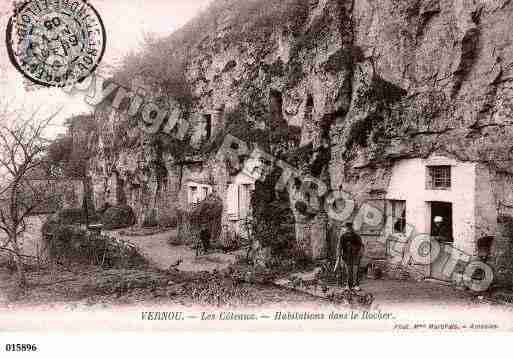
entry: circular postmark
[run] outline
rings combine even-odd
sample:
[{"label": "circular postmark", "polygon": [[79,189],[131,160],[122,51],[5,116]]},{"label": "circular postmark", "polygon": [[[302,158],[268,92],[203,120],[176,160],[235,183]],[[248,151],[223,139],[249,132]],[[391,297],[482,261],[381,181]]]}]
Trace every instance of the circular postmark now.
[{"label": "circular postmark", "polygon": [[24,76],[36,84],[55,87],[64,87],[82,81],[94,71],[100,62],[105,51],[106,35],[103,23],[96,9],[86,0],[27,0],[15,6],[14,13],[9,20],[6,31],[6,43],[10,61]]}]

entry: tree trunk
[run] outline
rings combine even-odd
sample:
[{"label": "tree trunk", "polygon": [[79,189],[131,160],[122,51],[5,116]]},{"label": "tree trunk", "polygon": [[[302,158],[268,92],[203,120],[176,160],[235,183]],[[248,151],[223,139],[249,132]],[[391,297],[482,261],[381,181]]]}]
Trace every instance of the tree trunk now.
[{"label": "tree trunk", "polygon": [[15,260],[17,273],[17,277],[18,287],[21,288],[25,288],[27,283],[26,278],[25,272],[24,265],[20,256],[19,255],[15,255]]},{"label": "tree trunk", "polygon": [[12,238],[11,242],[12,244],[12,250],[16,253],[12,256],[14,256],[14,260],[16,268],[18,287],[21,288],[25,288],[27,283],[26,279],[25,270],[22,258],[20,249],[18,243],[16,242],[16,238]]},{"label": "tree trunk", "polygon": [[84,176],[82,179],[83,192],[82,201],[82,207],[85,212],[85,219],[86,229],[89,228],[90,220],[89,216],[89,212],[95,212],[94,203],[93,205],[92,198],[92,189],[90,185],[90,180],[88,177]]},{"label": "tree trunk", "polygon": [[[83,205],[83,209],[85,213],[85,220],[86,230],[90,229],[89,228],[89,209],[87,196],[84,193]],[[85,186],[84,187],[85,189]]]}]

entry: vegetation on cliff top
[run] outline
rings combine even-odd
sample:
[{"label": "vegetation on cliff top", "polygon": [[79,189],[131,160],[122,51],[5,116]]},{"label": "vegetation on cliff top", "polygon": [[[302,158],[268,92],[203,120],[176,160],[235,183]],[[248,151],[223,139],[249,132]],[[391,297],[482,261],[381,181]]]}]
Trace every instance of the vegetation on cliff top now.
[{"label": "vegetation on cliff top", "polygon": [[[143,43],[142,52],[132,53],[125,57],[121,68],[114,76],[119,82],[129,85],[134,76],[140,76],[145,79],[150,79],[169,96],[186,106],[190,105],[193,99],[190,87],[187,81],[186,72],[187,61],[191,58],[191,52],[202,48],[202,41],[222,30],[226,30],[226,34],[221,41],[225,44],[233,45],[242,41],[251,42],[256,38],[266,39],[274,31],[280,27],[294,34],[297,33],[306,20],[309,8],[307,0],[249,0],[243,1],[226,0],[214,2],[205,10],[184,26],[169,36],[159,39],[148,36]],[[224,46],[216,41],[213,41],[214,46]]]},{"label": "vegetation on cliff top", "polygon": [[87,115],[78,115],[67,120],[65,124],[68,130],[64,135],[57,138],[48,146],[46,153],[47,170],[49,175],[58,176],[62,176],[66,178],[76,178],[81,179],[86,177],[87,167],[87,162],[92,154],[90,140],[97,136],[98,125],[93,116]]}]

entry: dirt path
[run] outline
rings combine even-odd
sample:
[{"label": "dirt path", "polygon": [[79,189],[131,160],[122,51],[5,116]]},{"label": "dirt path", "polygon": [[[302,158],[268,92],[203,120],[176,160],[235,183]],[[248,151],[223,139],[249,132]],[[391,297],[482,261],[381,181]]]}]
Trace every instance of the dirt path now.
[{"label": "dirt path", "polygon": [[[397,306],[408,304],[410,306],[420,305],[429,306],[472,306],[476,301],[476,297],[480,294],[469,291],[455,289],[451,286],[428,281],[402,281],[386,279],[382,280],[378,280],[368,279],[362,276],[360,285],[362,290],[361,294],[371,293],[375,299],[375,303],[380,305]],[[323,293],[323,287],[312,285],[300,286],[296,288],[297,290],[321,297],[327,293],[342,292],[341,288],[334,284],[327,284]],[[307,282],[315,278],[315,271],[310,272],[302,272],[291,274]],[[278,285],[285,287],[292,288],[293,284],[286,278],[282,278],[274,282]]]},{"label": "dirt path", "polygon": [[139,247],[144,255],[155,265],[160,269],[166,270],[171,266],[181,261],[180,265],[176,268],[182,271],[194,271],[192,272],[221,270],[235,262],[236,254],[232,253],[228,254],[222,253],[213,253],[196,257],[195,251],[189,247],[183,245],[173,246],[168,243],[170,238],[176,236],[176,230],[169,231],[147,236],[124,236],[115,231],[110,234],[134,244]]}]

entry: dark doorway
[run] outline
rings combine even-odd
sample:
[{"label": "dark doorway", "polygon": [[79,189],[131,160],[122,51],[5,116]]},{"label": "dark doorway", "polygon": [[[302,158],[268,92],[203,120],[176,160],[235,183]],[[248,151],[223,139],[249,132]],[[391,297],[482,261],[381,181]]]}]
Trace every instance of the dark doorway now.
[{"label": "dark doorway", "polygon": [[314,108],[314,101],[312,96],[310,95],[308,95],[306,104],[305,113],[305,118],[306,120],[310,120],[312,117],[313,112]]},{"label": "dark doorway", "polygon": [[204,120],[204,126],[205,131],[204,136],[204,140],[209,141],[212,136],[212,115],[208,114],[204,114],[203,116]]},{"label": "dark doorway", "polygon": [[269,108],[271,117],[268,125],[269,129],[273,130],[278,129],[288,129],[288,124],[283,115],[283,97],[281,92],[275,90],[271,90],[270,95],[270,104]]},{"label": "dark doorway", "polygon": [[436,238],[440,242],[453,242],[453,222],[452,203],[440,202],[431,202],[431,235]]}]

